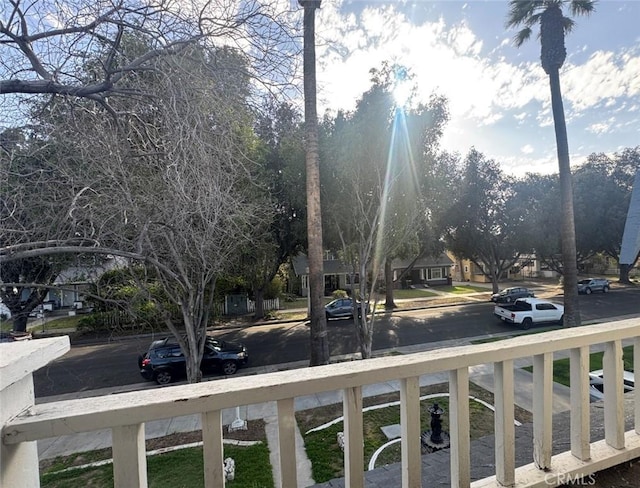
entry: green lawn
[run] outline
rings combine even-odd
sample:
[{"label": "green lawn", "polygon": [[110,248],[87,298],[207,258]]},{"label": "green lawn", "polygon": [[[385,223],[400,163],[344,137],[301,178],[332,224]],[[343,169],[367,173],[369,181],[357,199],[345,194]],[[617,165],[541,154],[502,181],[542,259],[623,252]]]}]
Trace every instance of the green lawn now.
[{"label": "green lawn", "polygon": [[455,286],[438,286],[437,289],[443,292],[457,294],[466,294],[470,293],[481,292],[492,293],[492,289],[485,287],[474,286],[468,285],[457,285]]},{"label": "green lawn", "polygon": [[[44,330],[52,330],[72,328],[77,328],[79,322],[83,316],[81,315],[77,315],[73,316],[62,316],[58,318],[48,321],[44,325]],[[28,324],[28,329],[32,331],[39,331],[43,330],[43,324],[41,320],[37,319],[36,320]]]},{"label": "green lawn", "polygon": [[[154,456],[147,458],[148,486],[152,488],[196,488],[204,486],[202,448],[189,448]],[[263,442],[249,447],[229,446],[224,446],[224,456],[233,458],[235,462],[235,480],[227,482],[226,486],[230,488],[274,488],[268,448]],[[95,468],[89,468],[61,473],[49,472],[41,474],[41,488],[82,488],[90,486],[94,488],[109,488],[113,486],[113,472],[112,465],[107,465]]]},{"label": "green lawn", "polygon": [[[570,361],[569,357],[564,359],[556,360],[553,364],[553,381],[568,386],[570,386]],[[633,372],[633,346],[628,346],[623,348],[623,358],[624,370]],[[603,352],[598,352],[590,354],[589,367],[589,371],[602,369]],[[524,369],[530,372],[534,370],[531,366]]]},{"label": "green lawn", "polygon": [[[340,422],[322,430],[304,435],[305,448],[312,463],[313,477],[316,483],[322,483],[334,478],[344,476],[343,461],[344,455],[337,442],[337,433],[343,431],[343,423]],[[377,449],[388,441],[380,427],[400,423],[400,406],[392,406],[363,413],[364,454],[364,464],[363,469],[367,471],[369,461]],[[470,415],[472,427],[471,438],[474,439],[493,432],[493,412],[484,406],[470,399]],[[421,401],[421,421],[420,432],[430,430],[431,417],[428,410],[436,401],[445,412],[442,418],[444,431],[448,431],[449,398],[445,396]],[[385,449],[378,458],[376,466],[392,463],[400,461],[400,443]],[[304,420],[300,428],[307,430]]]},{"label": "green lawn", "polygon": [[[437,296],[439,295],[427,289],[398,289],[393,291],[394,299],[408,299],[421,298]],[[382,294],[379,299],[379,300],[384,302],[385,298]]]}]

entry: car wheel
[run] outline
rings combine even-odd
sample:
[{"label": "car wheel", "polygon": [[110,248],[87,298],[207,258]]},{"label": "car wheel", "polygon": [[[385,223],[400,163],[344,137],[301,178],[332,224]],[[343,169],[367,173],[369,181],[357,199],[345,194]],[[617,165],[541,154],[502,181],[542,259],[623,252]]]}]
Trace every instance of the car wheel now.
[{"label": "car wheel", "polygon": [[512,299],[511,301],[511,297],[508,297],[505,299],[506,303],[511,303]]},{"label": "car wheel", "polygon": [[585,292],[587,295],[592,293],[592,290],[590,288],[586,288]]},{"label": "car wheel", "polygon": [[225,361],[222,365],[222,370],[225,375],[232,375],[236,373],[238,368],[237,369],[237,364],[233,361]]},{"label": "car wheel", "polygon": [[609,291],[609,287],[608,286],[604,286],[603,289],[603,293],[607,293]]},{"label": "car wheel", "polygon": [[171,383],[173,379],[171,372],[168,370],[162,370],[164,371],[160,371],[155,374],[155,380],[158,384],[162,385],[165,385]]},{"label": "car wheel", "polygon": [[532,319],[530,318],[525,318],[522,323],[522,328],[526,330],[530,329],[530,328],[532,324]]}]

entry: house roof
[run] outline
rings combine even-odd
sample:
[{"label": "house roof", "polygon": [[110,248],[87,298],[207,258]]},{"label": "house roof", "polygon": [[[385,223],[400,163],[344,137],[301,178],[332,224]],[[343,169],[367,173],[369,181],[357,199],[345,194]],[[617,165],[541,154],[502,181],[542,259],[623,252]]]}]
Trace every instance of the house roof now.
[{"label": "house roof", "polygon": [[[414,269],[441,267],[447,267],[455,264],[446,254],[443,253],[437,256],[424,256],[418,259],[414,265]],[[348,274],[351,272],[350,268],[339,260],[323,260],[323,270],[325,275],[338,274]],[[292,262],[295,275],[300,276],[308,274],[308,257],[304,254],[300,254],[292,258]],[[392,262],[392,269],[404,269],[410,266],[413,261],[413,259],[394,259]]]},{"label": "house roof", "polygon": [[[350,268],[339,260],[323,260],[323,271],[324,275],[341,274],[346,274],[350,273]],[[297,276],[308,275],[308,257],[304,254],[300,254],[292,258],[292,263],[295,275]]]},{"label": "house roof", "polygon": [[[414,269],[440,267],[446,267],[454,265],[454,263],[444,252],[437,256],[422,256],[416,261],[413,267]],[[394,259],[392,262],[392,269],[405,269],[410,266],[415,258],[410,258],[408,259]]]},{"label": "house roof", "polygon": [[61,271],[56,278],[54,282],[55,285],[90,283],[94,283],[106,272],[114,269],[126,267],[127,263],[127,259],[120,257],[113,257],[93,266],[88,265],[82,266],[70,266]]}]

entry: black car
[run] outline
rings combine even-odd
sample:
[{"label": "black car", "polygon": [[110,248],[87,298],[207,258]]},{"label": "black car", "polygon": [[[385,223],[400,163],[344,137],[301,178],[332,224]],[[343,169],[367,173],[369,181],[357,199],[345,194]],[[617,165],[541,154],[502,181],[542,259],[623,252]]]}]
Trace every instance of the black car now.
[{"label": "black car", "polygon": [[497,303],[510,303],[514,301],[519,298],[534,297],[534,293],[527,288],[523,287],[511,287],[503,290],[498,293],[492,295],[491,300]]},{"label": "black car", "polygon": [[[325,305],[326,318],[338,318],[353,317],[354,313],[354,306],[352,298],[338,298]],[[361,316],[362,304],[361,302],[356,302],[356,307],[358,316]],[[369,308],[367,304],[366,312],[369,313]]]},{"label": "black car", "polygon": [[[146,354],[139,356],[138,361],[141,375],[147,380],[153,380],[162,385],[167,384],[178,378],[186,376],[186,360],[179,345],[170,337],[152,342]],[[235,344],[207,337],[205,344],[201,366],[202,373],[219,371],[226,375],[236,374],[237,368],[248,363],[248,353],[246,347],[240,344]]]}]

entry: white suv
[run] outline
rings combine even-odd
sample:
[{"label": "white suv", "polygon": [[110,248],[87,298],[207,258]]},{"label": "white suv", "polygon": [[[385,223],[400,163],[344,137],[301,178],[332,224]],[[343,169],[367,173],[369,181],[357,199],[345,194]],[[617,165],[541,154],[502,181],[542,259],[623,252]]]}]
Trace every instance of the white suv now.
[{"label": "white suv", "polygon": [[590,294],[595,291],[601,291],[604,293],[608,292],[610,288],[610,282],[606,279],[599,279],[592,278],[588,279],[583,279],[578,282],[578,293]]}]

